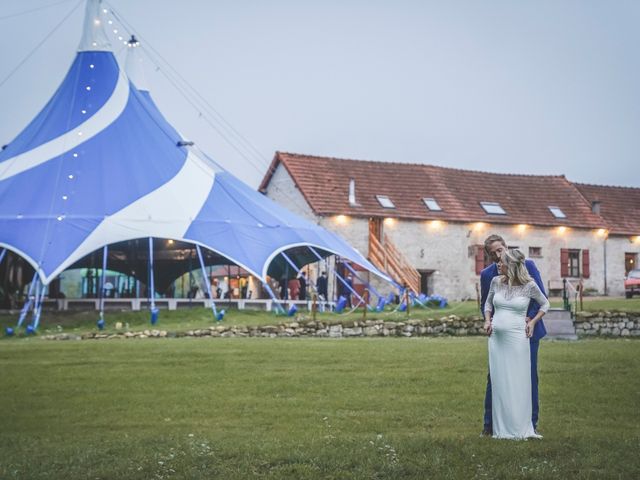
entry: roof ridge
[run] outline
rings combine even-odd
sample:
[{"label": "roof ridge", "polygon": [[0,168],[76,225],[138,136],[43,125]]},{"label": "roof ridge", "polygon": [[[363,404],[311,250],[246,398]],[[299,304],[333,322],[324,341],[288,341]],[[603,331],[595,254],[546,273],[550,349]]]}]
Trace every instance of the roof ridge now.
[{"label": "roof ridge", "polygon": [[602,188],[610,188],[623,189],[640,190],[640,187],[625,186],[617,185],[610,185],[594,184],[588,183],[572,182],[577,186],[595,187]]},{"label": "roof ridge", "polygon": [[460,172],[477,173],[503,176],[514,177],[541,178],[547,178],[566,179],[565,174],[555,175],[539,175],[533,174],[505,173],[493,172],[480,170],[466,169],[436,165],[425,163],[399,162],[387,161],[365,160],[357,159],[315,155],[304,154],[289,152],[277,151],[276,154],[283,155],[287,155],[295,157],[308,158],[313,158],[327,160],[332,160],[356,162],[377,165],[381,164],[426,167]]}]

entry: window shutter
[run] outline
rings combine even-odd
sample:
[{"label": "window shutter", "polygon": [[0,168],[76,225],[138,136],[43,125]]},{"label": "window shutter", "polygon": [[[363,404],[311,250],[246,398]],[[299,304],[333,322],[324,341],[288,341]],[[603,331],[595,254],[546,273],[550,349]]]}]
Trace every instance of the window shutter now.
[{"label": "window shutter", "polygon": [[484,268],[484,251],[483,246],[479,245],[476,246],[475,263],[475,267],[476,275],[480,275],[482,271]]},{"label": "window shutter", "polygon": [[567,249],[561,249],[561,257],[560,261],[561,265],[561,271],[560,275],[564,278],[569,276],[569,250]]},{"label": "window shutter", "polygon": [[585,278],[589,278],[590,276],[590,267],[589,254],[589,250],[584,249],[586,250],[582,250],[582,277]]}]

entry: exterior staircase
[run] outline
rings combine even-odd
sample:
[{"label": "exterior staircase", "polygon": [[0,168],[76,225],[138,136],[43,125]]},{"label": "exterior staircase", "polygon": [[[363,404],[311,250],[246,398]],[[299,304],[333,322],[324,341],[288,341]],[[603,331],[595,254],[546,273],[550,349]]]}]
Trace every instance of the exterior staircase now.
[{"label": "exterior staircase", "polygon": [[384,241],[380,242],[375,235],[369,234],[369,259],[376,267],[385,272],[401,285],[407,285],[410,290],[418,294],[420,293],[420,275],[418,271],[410,265],[406,259],[389,239],[387,235],[382,236]]},{"label": "exterior staircase", "polygon": [[551,308],[543,318],[544,323],[547,331],[547,335],[545,338],[551,339],[570,340],[577,340],[578,338],[576,334],[570,311],[560,308]]}]

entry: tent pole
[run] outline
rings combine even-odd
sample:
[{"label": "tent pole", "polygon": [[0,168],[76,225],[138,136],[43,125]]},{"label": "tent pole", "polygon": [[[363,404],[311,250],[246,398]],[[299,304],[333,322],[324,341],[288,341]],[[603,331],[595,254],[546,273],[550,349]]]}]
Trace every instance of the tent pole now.
[{"label": "tent pole", "polygon": [[149,284],[151,311],[151,323],[154,324],[157,322],[158,315],[158,311],[155,305],[155,288],[154,284],[153,261],[153,237],[149,237]]},{"label": "tent pole", "polygon": [[206,288],[208,294],[211,301],[212,310],[214,315],[214,319],[218,320],[222,320],[222,317],[218,318],[218,314],[215,302],[212,295],[211,285],[207,274],[200,246],[199,244],[196,244],[196,248],[201,268]]},{"label": "tent pole", "polygon": [[36,292],[37,303],[35,307],[34,306],[34,311],[33,330],[36,330],[38,328],[41,314],[43,301],[47,287],[47,285],[43,284],[41,286],[41,291],[38,299],[38,295]]},{"label": "tent pole", "polygon": [[33,278],[28,291],[27,297],[23,306],[20,313],[18,322],[16,327],[21,327],[30,309],[33,302],[32,296],[34,288],[39,283],[39,279],[37,271],[36,271]]},{"label": "tent pole", "polygon": [[[363,298],[340,276],[333,268],[329,268],[335,276],[351,293],[355,295],[362,304],[367,308],[369,306],[365,302]],[[322,259],[322,258],[313,247],[309,246],[308,247],[312,252],[318,259]]]},{"label": "tent pole", "polygon": [[196,294],[192,292],[193,288],[194,280],[193,282],[192,262],[193,250],[189,248],[188,269],[189,272],[188,275],[189,292],[188,296],[190,308],[195,295]]},{"label": "tent pole", "polygon": [[349,263],[343,261],[343,263],[351,273],[363,283],[367,286],[367,288],[371,291],[379,298],[383,298],[377,290],[369,283],[365,281],[360,277]]},{"label": "tent pole", "polygon": [[278,299],[269,285],[267,281],[263,282],[263,286],[267,291],[272,299],[276,308],[277,311],[283,314],[285,314],[285,309],[279,304],[280,300]]},{"label": "tent pole", "polygon": [[108,251],[108,247],[106,244],[103,248],[103,257],[101,277],[99,304],[99,309],[100,313],[99,314],[100,320],[104,320],[104,306],[105,284],[105,279],[107,263]]}]

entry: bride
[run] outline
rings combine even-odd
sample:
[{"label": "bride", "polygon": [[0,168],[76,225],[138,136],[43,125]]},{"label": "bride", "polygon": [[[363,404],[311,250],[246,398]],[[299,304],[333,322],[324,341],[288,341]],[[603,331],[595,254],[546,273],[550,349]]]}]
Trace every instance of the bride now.
[{"label": "bride", "polygon": [[[530,347],[528,338],[533,334],[534,326],[548,310],[550,305],[547,299],[530,276],[525,266],[525,255],[515,248],[504,253],[497,265],[499,274],[492,281],[485,306],[485,321],[484,328],[488,335],[489,367],[493,400],[493,437],[513,439],[543,438],[534,431],[531,419],[532,404],[531,389]],[[532,298],[540,305],[540,310],[528,324],[525,320],[528,306]]]}]

